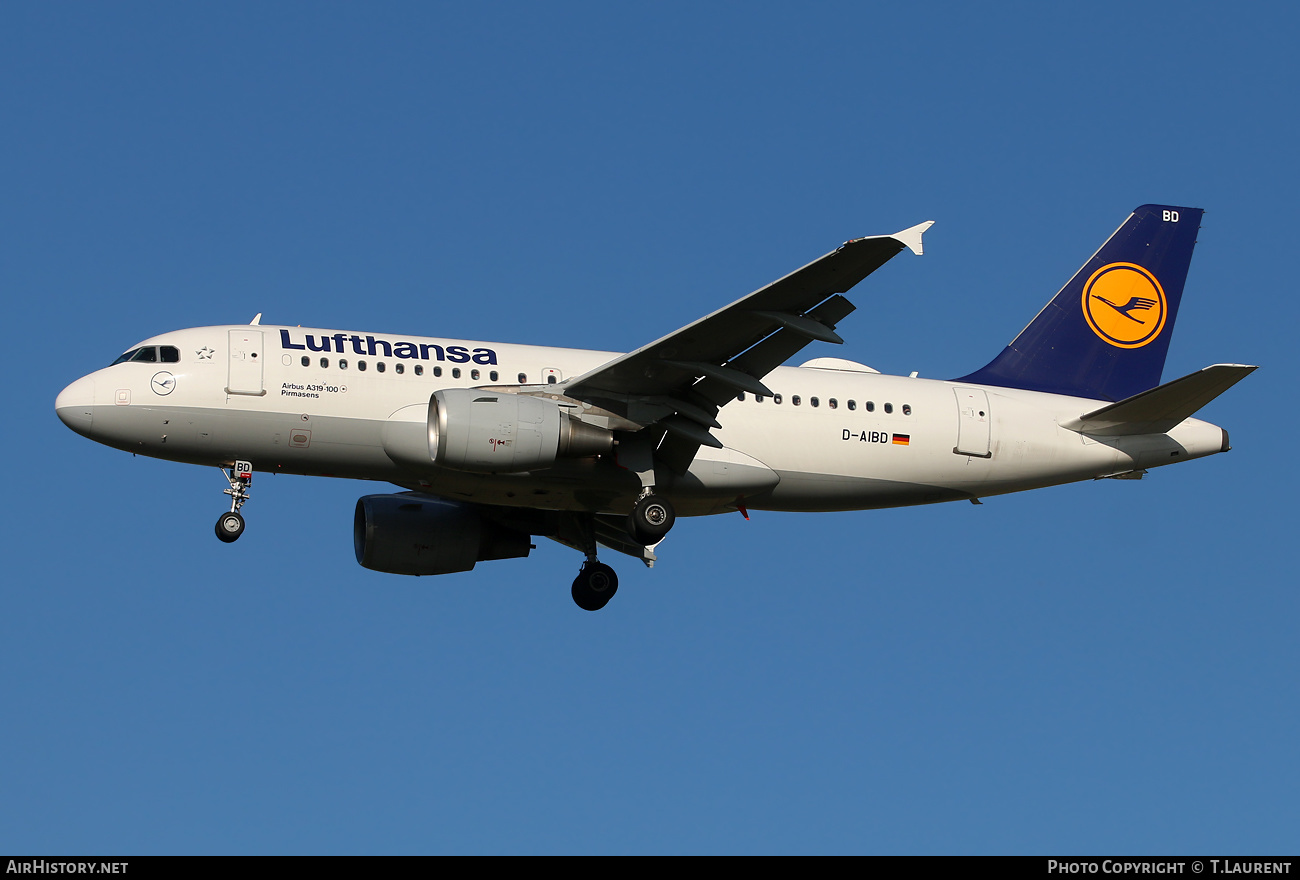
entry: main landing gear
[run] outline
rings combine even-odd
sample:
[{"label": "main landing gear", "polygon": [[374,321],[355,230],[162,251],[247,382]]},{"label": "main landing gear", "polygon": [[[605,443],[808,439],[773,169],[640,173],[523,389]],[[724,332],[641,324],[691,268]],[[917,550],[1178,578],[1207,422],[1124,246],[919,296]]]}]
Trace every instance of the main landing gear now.
[{"label": "main landing gear", "polygon": [[637,500],[627,519],[626,529],[633,541],[644,546],[657,544],[671,529],[675,520],[675,513],[670,502],[664,497],[655,493],[656,471],[652,438],[645,431],[623,439],[618,448],[618,464],[636,475],[642,486]]},{"label": "main landing gear", "polygon": [[618,579],[614,569],[592,557],[585,562],[573,583],[571,592],[574,602],[582,609],[588,611],[597,611],[603,608],[617,591]]},{"label": "main landing gear", "polygon": [[597,611],[603,609],[617,591],[618,579],[613,568],[597,559],[596,525],[594,516],[590,514],[570,514],[567,518],[566,542],[583,552],[586,558],[572,585],[571,594],[574,602],[584,611]]},{"label": "main landing gear", "polygon": [[671,504],[665,497],[656,494],[647,488],[636,503],[627,520],[627,531],[634,540],[643,545],[656,544],[665,537],[675,522],[675,513]]},{"label": "main landing gear", "polygon": [[239,511],[249,497],[248,489],[252,479],[252,466],[249,462],[237,461],[234,468],[228,471],[224,467],[221,471],[231,486],[223,492],[232,497],[231,509],[219,517],[215,527],[215,532],[218,539],[225,543],[231,543],[238,539],[245,529],[245,521]]},{"label": "main landing gear", "polygon": [[[564,541],[584,551],[586,559],[573,583],[571,593],[574,601],[582,610],[595,611],[603,609],[618,589],[618,578],[613,568],[597,560],[596,521],[592,515],[570,515]],[[675,523],[675,513],[672,504],[664,497],[656,494],[647,486],[626,519],[626,530],[632,541],[644,547],[659,543]],[[626,548],[622,551],[637,555],[617,533],[617,519],[611,530],[608,523],[599,527],[607,530],[603,539],[608,545]],[[647,559],[653,560],[653,553]]]}]

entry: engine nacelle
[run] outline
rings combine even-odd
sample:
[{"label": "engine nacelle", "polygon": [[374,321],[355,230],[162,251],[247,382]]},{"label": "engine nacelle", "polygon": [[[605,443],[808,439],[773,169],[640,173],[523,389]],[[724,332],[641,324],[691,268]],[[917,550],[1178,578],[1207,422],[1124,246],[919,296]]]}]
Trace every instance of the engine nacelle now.
[{"label": "engine nacelle", "polygon": [[354,547],[357,560],[365,568],[388,573],[414,575],[433,575],[472,570],[478,561],[527,557],[531,548],[530,535],[506,528],[484,518],[473,508],[453,502],[410,494],[364,496],[357,501],[354,519]]},{"label": "engine nacelle", "polygon": [[553,401],[522,395],[473,389],[445,389],[434,393],[430,399],[427,422],[429,455],[437,465],[480,473],[510,473],[549,467],[560,457],[578,457],[601,454],[612,448],[613,437],[610,431],[590,425],[572,417]]}]

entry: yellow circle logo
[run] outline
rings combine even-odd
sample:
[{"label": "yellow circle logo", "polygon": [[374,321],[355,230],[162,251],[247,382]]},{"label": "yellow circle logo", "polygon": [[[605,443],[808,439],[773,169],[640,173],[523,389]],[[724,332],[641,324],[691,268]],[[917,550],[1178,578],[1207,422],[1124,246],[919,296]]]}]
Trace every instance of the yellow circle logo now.
[{"label": "yellow circle logo", "polygon": [[1163,329],[1167,313],[1167,304],[1165,294],[1159,282],[1149,271],[1135,264],[1119,262],[1106,265],[1096,271],[1083,287],[1082,310],[1091,329],[1109,344],[1123,348],[1140,348],[1155,339]]}]

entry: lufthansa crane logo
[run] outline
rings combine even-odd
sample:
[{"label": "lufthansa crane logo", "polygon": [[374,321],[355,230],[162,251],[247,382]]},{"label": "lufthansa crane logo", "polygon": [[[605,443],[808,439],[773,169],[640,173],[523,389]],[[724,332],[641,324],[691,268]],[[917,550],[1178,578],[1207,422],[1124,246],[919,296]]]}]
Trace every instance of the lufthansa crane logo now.
[{"label": "lufthansa crane logo", "polygon": [[155,394],[164,396],[169,394],[175,389],[175,377],[169,372],[165,371],[161,371],[153,375],[151,382],[151,387]]},{"label": "lufthansa crane logo", "polygon": [[1157,279],[1147,269],[1132,263],[1119,262],[1109,264],[1097,270],[1083,287],[1082,310],[1090,328],[1100,337],[1111,345],[1122,348],[1140,348],[1159,336],[1166,320],[1167,302],[1163,289]]}]

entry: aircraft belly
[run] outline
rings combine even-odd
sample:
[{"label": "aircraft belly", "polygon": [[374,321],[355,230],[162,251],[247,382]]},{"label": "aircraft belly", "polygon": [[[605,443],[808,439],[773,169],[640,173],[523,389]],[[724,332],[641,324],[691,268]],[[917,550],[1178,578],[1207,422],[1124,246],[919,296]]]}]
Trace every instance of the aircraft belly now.
[{"label": "aircraft belly", "polygon": [[[191,406],[131,406],[97,405],[89,408],[94,437],[102,443],[137,454],[206,466],[229,466],[236,460],[250,460],[257,472],[276,472],[386,481],[435,494],[485,504],[543,509],[625,513],[633,504],[641,487],[633,474],[595,458],[560,461],[553,467],[530,473],[480,475],[438,467],[427,459],[427,441],[423,423],[395,423],[389,420],[315,415],[291,412]],[[725,474],[709,474],[705,481],[678,481],[671,491],[681,516],[712,514],[744,492],[773,485],[778,478],[759,464],[739,455],[727,462]]]},{"label": "aircraft belly", "polygon": [[671,481],[673,497],[712,498],[729,503],[740,497],[751,497],[770,491],[781,481],[779,475],[761,461],[736,450],[724,447],[718,450],[702,448],[685,474]]},{"label": "aircraft belly", "polygon": [[948,487],[872,477],[821,474],[795,471],[777,471],[781,483],[771,491],[746,500],[749,507],[755,509],[812,512],[885,508],[950,501],[970,497],[970,492]]},{"label": "aircraft belly", "polygon": [[203,465],[228,466],[239,458],[253,462],[255,470],[385,480],[397,479],[402,473],[384,454],[379,438],[379,421],[317,416],[304,420],[301,414],[199,407],[95,406],[94,438],[111,446],[142,455]]}]

